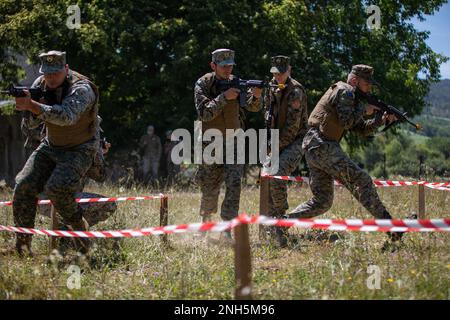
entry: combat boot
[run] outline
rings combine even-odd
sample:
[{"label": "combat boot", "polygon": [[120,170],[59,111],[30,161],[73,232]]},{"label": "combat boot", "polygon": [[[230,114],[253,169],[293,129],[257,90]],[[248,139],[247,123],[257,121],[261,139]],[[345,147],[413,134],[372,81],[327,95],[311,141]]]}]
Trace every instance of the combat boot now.
[{"label": "combat boot", "polygon": [[202,217],[202,223],[208,223],[212,222],[212,214],[203,214]]},{"label": "combat boot", "polygon": [[275,230],[275,238],[279,247],[282,248],[286,248],[288,245],[288,229],[283,227],[276,227]]},{"label": "combat boot", "polygon": [[[68,249],[73,248],[74,248],[74,242],[72,238],[66,237],[60,237],[57,242],[58,244],[58,250],[60,254],[64,256],[68,250]],[[61,225],[56,229],[61,230],[71,230],[71,228],[69,226],[65,225]]]},{"label": "combat boot", "polygon": [[30,257],[33,257],[33,253],[31,249],[32,234],[27,234],[17,233],[16,236],[16,240],[15,247],[6,248],[2,250],[0,250],[0,255],[12,255],[16,253],[21,257],[23,257],[26,255]]},{"label": "combat boot", "polygon": [[[201,219],[201,223],[208,223],[212,222],[213,213],[200,212]],[[202,232],[200,233],[193,234],[196,236],[201,237],[206,237],[208,233],[209,232]]]},{"label": "combat boot", "polygon": [[[398,231],[394,232],[386,232],[386,233],[390,240],[386,240],[382,247],[381,251],[384,252],[394,252],[400,249],[401,243],[402,237],[403,239],[404,232],[401,232]],[[392,217],[389,212],[385,210],[383,214],[383,219],[392,219]],[[411,217],[406,217],[409,219],[413,218],[413,216],[409,216]]]},{"label": "combat boot", "polygon": [[15,236],[17,236],[16,243],[16,249],[20,256],[24,256],[25,250],[29,256],[32,257],[33,253],[31,249],[32,235],[30,234],[19,234],[19,233]]},{"label": "combat boot", "polygon": [[15,253],[19,254],[20,257],[29,256],[29,257],[33,257],[33,251],[31,251],[31,241],[33,237],[31,234],[17,233],[16,236],[16,244],[15,248],[7,248],[1,251],[0,252],[1,255],[11,255]]},{"label": "combat boot", "polygon": [[[72,248],[72,249],[75,248],[75,242],[73,238],[67,237],[58,237],[57,240],[57,247],[58,253],[64,256],[68,250]],[[68,230],[72,231],[72,229],[69,225],[65,225],[59,215],[57,215],[56,223],[54,227],[56,229],[54,230],[68,231]]]},{"label": "combat boot", "polygon": [[[225,242],[226,243],[230,245],[234,245],[234,238],[232,233],[232,229],[229,229],[222,232],[220,238],[224,240]],[[221,219],[225,222],[227,222],[230,220],[224,219],[223,218]]]},{"label": "combat boot", "polygon": [[223,237],[225,242],[227,242],[229,244],[233,244],[234,242],[233,236],[231,230],[225,230],[227,231],[223,231],[222,234]]},{"label": "combat boot", "polygon": [[[75,250],[83,254],[87,254],[89,252],[90,244],[90,239],[81,237],[73,237],[75,238],[70,238],[72,239]],[[73,222],[68,226],[71,231],[88,231],[89,229],[89,225],[85,219],[81,218],[82,219],[77,222]]]},{"label": "combat boot", "polygon": [[267,244],[281,248],[286,248],[288,244],[288,229],[283,227],[270,226],[266,228],[266,232],[267,238],[268,239]]}]

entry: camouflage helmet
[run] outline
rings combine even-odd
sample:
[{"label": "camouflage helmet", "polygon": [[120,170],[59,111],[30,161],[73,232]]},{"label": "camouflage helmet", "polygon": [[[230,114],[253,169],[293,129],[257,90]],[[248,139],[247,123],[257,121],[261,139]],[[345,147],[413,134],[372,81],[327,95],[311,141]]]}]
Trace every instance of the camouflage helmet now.
[{"label": "camouflage helmet", "polygon": [[234,61],[235,56],[235,52],[233,50],[229,49],[218,49],[212,52],[212,62],[222,67],[228,65],[235,65],[235,59]]},{"label": "camouflage helmet", "polygon": [[374,68],[370,66],[362,64],[358,64],[353,66],[352,67],[351,73],[367,81],[372,84],[378,85],[378,82],[373,78]]},{"label": "camouflage helmet", "polygon": [[281,74],[287,72],[289,68],[290,64],[290,58],[287,56],[279,55],[277,56],[273,56],[271,59],[271,67],[270,72],[273,73],[279,73]]},{"label": "camouflage helmet", "polygon": [[66,52],[56,51],[57,50],[53,50],[48,52],[40,54],[39,57],[41,64],[41,66],[39,72],[42,74],[56,73],[64,69],[66,64]]}]

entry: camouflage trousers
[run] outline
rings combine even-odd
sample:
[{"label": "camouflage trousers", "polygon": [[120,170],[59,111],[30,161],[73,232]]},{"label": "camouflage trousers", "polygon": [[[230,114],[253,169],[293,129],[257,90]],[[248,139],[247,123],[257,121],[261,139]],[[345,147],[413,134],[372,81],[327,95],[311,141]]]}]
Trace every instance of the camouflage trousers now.
[{"label": "camouflage trousers", "polygon": [[57,212],[61,215],[62,221],[65,225],[79,224],[82,218],[82,213],[80,208],[75,201],[75,193],[82,189],[82,179],[91,165],[98,147],[96,142],[90,141],[82,145],[68,149],[53,148],[44,142],[33,152],[27,161],[22,170],[16,177],[16,183],[13,196],[13,210],[15,225],[32,228],[34,227],[38,195],[44,191],[53,204]]},{"label": "camouflage trousers", "polygon": [[[289,206],[287,198],[287,181],[276,179],[269,179],[269,216],[276,217],[280,217],[284,215]],[[279,155],[279,169],[275,175],[291,175],[292,173],[297,167],[303,155],[302,143],[302,139],[299,138],[282,150]],[[262,172],[265,172],[264,168]]]},{"label": "camouflage trousers", "polygon": [[[117,209],[117,202],[99,202],[97,203],[77,203],[78,207],[81,212],[83,217],[88,223],[90,227],[108,219]],[[75,195],[76,198],[104,198],[105,196],[99,194],[86,192],[77,192]],[[51,217],[51,206],[47,205],[40,205],[38,210],[40,214],[47,217]],[[58,214],[58,223],[61,227],[63,225],[61,216]],[[43,199],[47,199],[46,195],[43,194],[38,198]]]},{"label": "camouflage trousers", "polygon": [[[196,178],[201,190],[200,216],[206,216],[215,213],[218,209],[218,199],[222,183],[225,182],[225,196],[221,206],[221,211],[220,215],[223,220],[231,220],[238,216],[241,188],[241,180],[243,175],[244,165],[242,164],[226,164],[224,161],[224,164],[201,164],[198,169]],[[234,151],[235,151],[234,158],[236,159],[237,148],[235,144]]]},{"label": "camouflage trousers", "polygon": [[306,160],[310,170],[310,186],[313,196],[310,200],[301,204],[287,216],[290,218],[311,218],[326,212],[331,208],[333,202],[334,192],[334,179],[340,181],[365,208],[375,217],[381,219],[386,218],[387,211],[381,201],[373,184],[371,177],[348,157],[337,142],[324,142],[319,146],[311,149],[305,152]]},{"label": "camouflage trousers", "polygon": [[142,172],[144,181],[150,181],[157,180],[159,176],[158,177],[159,171],[159,166],[160,164],[159,159],[153,159],[146,157],[144,157],[142,161]]}]

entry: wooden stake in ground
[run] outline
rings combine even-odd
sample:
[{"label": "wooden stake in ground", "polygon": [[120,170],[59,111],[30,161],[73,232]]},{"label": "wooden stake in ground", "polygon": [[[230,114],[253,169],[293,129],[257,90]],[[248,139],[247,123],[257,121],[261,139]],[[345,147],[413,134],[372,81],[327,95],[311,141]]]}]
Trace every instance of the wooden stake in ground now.
[{"label": "wooden stake in ground", "polygon": [[[57,226],[58,225],[57,220],[57,215],[55,209],[53,205],[51,205],[50,213],[51,223],[51,230],[55,230],[58,229]],[[57,244],[57,237],[53,236],[50,236],[49,241],[49,251],[50,255],[56,248]]]},{"label": "wooden stake in ground", "polygon": [[234,258],[235,266],[235,300],[252,300],[252,291],[251,276],[252,272],[251,267],[251,257],[249,235],[248,228],[248,224],[242,224],[234,227],[235,243],[235,260]]},{"label": "wooden stake in ground", "polygon": [[[269,195],[270,197],[269,188],[269,180],[268,178],[260,177],[260,197],[259,214],[267,216],[269,212]],[[265,229],[263,225],[259,225],[259,237],[260,241],[261,241],[265,240],[266,236]]]},{"label": "wooden stake in ground", "polygon": [[[168,198],[167,196],[163,196],[160,200],[160,226],[167,226],[168,224]],[[163,234],[161,237],[162,243],[165,245],[169,244],[168,243],[168,236],[167,234]]]},{"label": "wooden stake in ground", "polygon": [[[419,185],[418,190],[419,191],[418,196],[418,218],[421,219],[425,219],[425,189],[424,185]],[[425,159],[423,155],[419,155],[419,180],[422,180],[422,178],[424,174],[424,161]]]},{"label": "wooden stake in ground", "polygon": [[421,219],[425,219],[425,189],[424,185],[419,185],[418,188],[418,218]]}]

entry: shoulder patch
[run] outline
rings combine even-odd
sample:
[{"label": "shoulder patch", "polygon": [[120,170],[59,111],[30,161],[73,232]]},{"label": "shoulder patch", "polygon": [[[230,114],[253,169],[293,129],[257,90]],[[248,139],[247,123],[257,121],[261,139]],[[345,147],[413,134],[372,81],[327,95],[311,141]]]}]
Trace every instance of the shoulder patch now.
[{"label": "shoulder patch", "polygon": [[346,90],[346,91],[345,95],[349,98],[353,99],[354,97],[354,95],[352,91]]},{"label": "shoulder patch", "polygon": [[299,110],[301,105],[301,103],[299,99],[297,99],[291,102],[292,109],[293,108],[295,110]]},{"label": "shoulder patch", "polygon": [[299,109],[301,105],[301,103],[302,97],[304,93],[302,89],[302,88],[296,86],[292,92],[291,93],[289,99],[289,101],[291,105],[294,109]]}]

